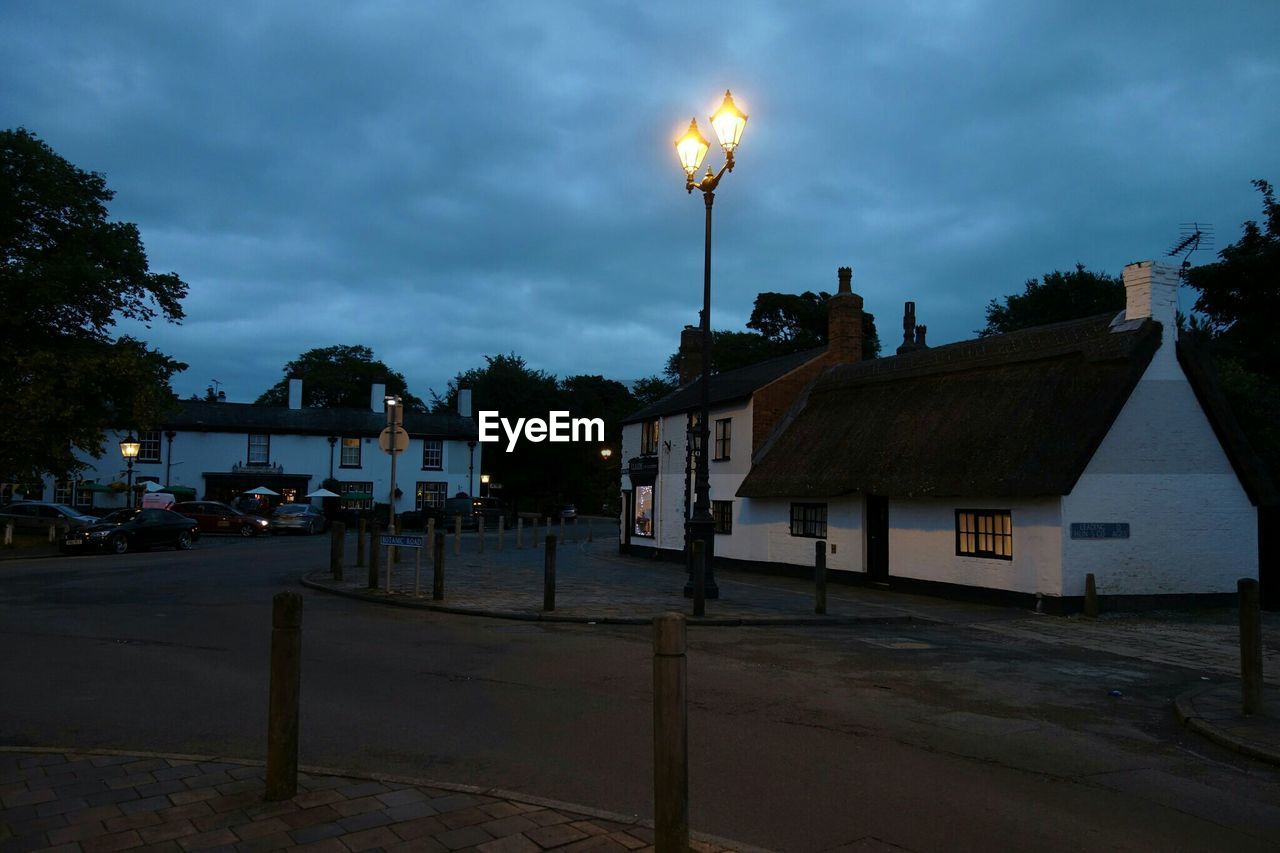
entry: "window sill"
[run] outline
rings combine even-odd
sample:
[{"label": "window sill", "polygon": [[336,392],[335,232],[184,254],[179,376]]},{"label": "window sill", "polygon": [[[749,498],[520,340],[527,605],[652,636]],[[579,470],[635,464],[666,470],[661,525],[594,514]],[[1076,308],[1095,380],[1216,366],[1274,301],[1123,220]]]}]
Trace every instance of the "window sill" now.
[{"label": "window sill", "polygon": [[351,470],[355,469],[359,469],[363,466],[358,464],[353,465],[341,464],[339,466],[340,469],[346,469]]}]

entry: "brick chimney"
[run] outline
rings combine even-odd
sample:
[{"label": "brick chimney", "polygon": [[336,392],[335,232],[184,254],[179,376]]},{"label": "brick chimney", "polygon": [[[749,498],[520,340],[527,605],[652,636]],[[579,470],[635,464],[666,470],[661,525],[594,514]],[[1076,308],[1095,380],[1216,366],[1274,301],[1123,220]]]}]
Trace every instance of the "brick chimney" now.
[{"label": "brick chimney", "polygon": [[1181,375],[1176,362],[1175,348],[1176,338],[1176,317],[1180,279],[1178,267],[1152,261],[1144,261],[1126,265],[1122,274],[1126,295],[1125,321],[1149,319],[1159,322],[1162,326],[1161,345],[1154,357],[1147,374],[1147,378],[1170,378]]},{"label": "brick chimney", "polygon": [[896,354],[900,355],[906,353],[928,348],[925,340],[927,332],[927,326],[916,324],[916,307],[914,301],[906,301],[904,305],[903,326],[904,332],[903,343],[896,349]]},{"label": "brick chimney", "polygon": [[290,378],[288,381],[288,409],[296,409],[302,408],[302,384],[303,380],[300,378]]},{"label": "brick chimney", "polygon": [[851,267],[840,267],[838,271],[839,291],[828,301],[828,339],[827,362],[833,364],[858,362],[862,359],[862,297],[852,292],[851,286],[852,272]]},{"label": "brick chimney", "polygon": [[700,377],[702,370],[702,335],[700,327],[686,325],[681,333],[678,357],[678,379],[680,385],[687,385]]}]

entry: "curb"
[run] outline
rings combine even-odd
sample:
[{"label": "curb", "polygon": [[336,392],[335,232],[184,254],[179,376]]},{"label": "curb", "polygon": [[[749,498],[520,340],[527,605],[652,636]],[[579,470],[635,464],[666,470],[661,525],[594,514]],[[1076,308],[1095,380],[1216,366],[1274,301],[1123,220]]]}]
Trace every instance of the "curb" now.
[{"label": "curb", "polygon": [[[351,771],[346,769],[299,765],[298,772],[316,776],[333,776],[433,788],[450,791],[488,796],[561,811],[566,811],[627,826],[639,826],[654,829],[654,821],[633,816],[504,789],[454,783],[390,774]],[[217,762],[257,767],[266,766],[264,761],[225,756],[98,748],[93,749],[0,745],[0,753],[21,753],[99,755],[201,762]],[[691,838],[746,853],[772,853],[768,849],[756,847],[704,833],[691,831]]]},{"label": "curb", "polygon": [[[384,605],[426,610],[457,615],[557,624],[651,625],[653,617],[575,616],[552,613],[500,610],[477,607],[464,607],[408,597],[387,597],[385,593],[372,593],[362,590],[336,588],[313,578],[314,573],[299,577],[299,582],[304,586],[332,594]],[[909,624],[927,621],[909,614],[899,615],[843,617],[699,617],[685,616],[688,626],[715,627],[790,626],[844,626],[870,624]]]},{"label": "curb", "polygon": [[1173,700],[1174,712],[1180,723],[1200,735],[1232,751],[1275,765],[1280,765],[1280,750],[1262,746],[1238,737],[1195,714],[1194,701],[1200,694],[1222,687],[1222,684],[1201,686],[1182,693]]}]

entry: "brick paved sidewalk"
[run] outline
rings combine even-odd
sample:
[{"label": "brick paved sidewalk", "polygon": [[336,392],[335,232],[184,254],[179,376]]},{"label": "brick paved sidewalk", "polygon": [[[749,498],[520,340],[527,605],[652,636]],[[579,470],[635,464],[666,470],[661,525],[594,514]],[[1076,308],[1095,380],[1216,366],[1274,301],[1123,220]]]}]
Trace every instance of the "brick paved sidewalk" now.
[{"label": "brick paved sidewalk", "polygon": [[[225,851],[468,851],[501,852],[653,850],[653,831],[630,818],[498,792],[447,785],[299,773],[299,795],[286,802],[263,802],[263,766],[223,760],[93,753],[0,751],[0,852],[17,851],[214,850]],[[717,851],[747,848],[703,841],[693,843],[696,851]]]}]

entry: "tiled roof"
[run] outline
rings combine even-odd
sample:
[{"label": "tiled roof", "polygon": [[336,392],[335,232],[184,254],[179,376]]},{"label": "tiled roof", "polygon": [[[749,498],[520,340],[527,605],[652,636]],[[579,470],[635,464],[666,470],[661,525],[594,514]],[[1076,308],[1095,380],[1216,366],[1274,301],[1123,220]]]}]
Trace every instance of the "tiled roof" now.
[{"label": "tiled roof", "polygon": [[[711,375],[709,389],[710,404],[715,405],[750,397],[752,393],[822,354],[826,347],[819,347],[771,359],[741,368]],[[633,423],[654,418],[696,410],[700,405],[701,377],[688,384],[680,387],[662,399],[632,414],[623,420],[623,424]]]},{"label": "tiled roof", "polygon": [[[386,425],[385,415],[365,409],[343,408],[291,408],[250,404],[183,401],[179,411],[166,420],[163,429],[221,432],[266,432],[276,434],[355,436],[377,436]],[[473,420],[452,414],[423,414],[407,412],[404,417],[404,428],[414,437],[449,438],[466,440],[476,438],[477,430]]]}]

